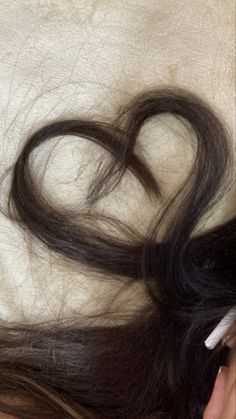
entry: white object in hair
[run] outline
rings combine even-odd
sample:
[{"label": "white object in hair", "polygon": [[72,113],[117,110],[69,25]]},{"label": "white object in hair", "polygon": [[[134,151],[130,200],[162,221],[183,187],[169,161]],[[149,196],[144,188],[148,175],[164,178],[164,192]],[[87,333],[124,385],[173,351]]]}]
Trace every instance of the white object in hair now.
[{"label": "white object in hair", "polygon": [[230,310],[212,332],[205,341],[205,346],[209,349],[214,349],[216,346],[225,335],[236,319],[236,307],[235,307]]}]

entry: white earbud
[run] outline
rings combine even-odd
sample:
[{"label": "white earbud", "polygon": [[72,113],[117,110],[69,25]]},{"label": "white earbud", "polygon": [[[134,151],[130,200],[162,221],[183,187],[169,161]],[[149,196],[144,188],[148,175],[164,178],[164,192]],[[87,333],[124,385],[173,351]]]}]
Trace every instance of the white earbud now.
[{"label": "white earbud", "polygon": [[236,307],[230,310],[212,332],[205,341],[205,346],[209,349],[214,349],[216,346],[225,335],[230,328],[232,326],[236,319]]}]

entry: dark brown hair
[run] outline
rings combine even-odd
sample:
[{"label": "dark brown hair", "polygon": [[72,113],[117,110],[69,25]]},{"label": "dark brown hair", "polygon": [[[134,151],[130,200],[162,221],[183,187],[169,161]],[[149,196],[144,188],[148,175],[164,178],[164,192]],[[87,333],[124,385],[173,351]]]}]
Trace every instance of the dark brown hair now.
[{"label": "dark brown hair", "polygon": [[[185,419],[202,419],[203,411],[211,394],[217,370],[226,360],[227,349],[219,346],[211,352],[205,348],[204,340],[231,307],[236,305],[236,218],[200,234],[195,233],[202,220],[212,213],[215,205],[232,184],[233,175],[232,152],[228,132],[215,112],[199,97],[180,88],[165,87],[140,94],[122,109],[113,124],[79,119],[55,121],[38,130],[25,143],[14,166],[7,215],[63,259],[78,263],[78,270],[83,265],[94,272],[103,273],[112,280],[144,283],[150,302],[121,325],[96,325],[96,316],[78,317],[70,321],[58,321],[31,325],[2,322],[0,332],[0,394],[21,397],[24,405],[13,406],[13,402],[0,403],[0,411],[13,414],[20,418],[50,418]],[[114,191],[128,170],[134,175],[147,193],[147,199],[163,200],[163,191],[155,173],[153,173],[143,155],[137,151],[137,138],[143,123],[164,113],[172,115],[191,128],[190,140],[196,142],[196,154],[190,174],[178,192],[157,212],[145,235],[112,217],[105,217],[96,210],[97,201]],[[32,152],[52,137],[71,135],[86,138],[107,150],[111,156],[109,163],[101,165],[99,171],[91,182],[87,200],[87,212],[55,207],[42,195],[32,173],[31,162]],[[99,221],[122,232],[125,238],[114,237],[101,228]],[[162,240],[158,241],[157,234],[166,222]]]}]

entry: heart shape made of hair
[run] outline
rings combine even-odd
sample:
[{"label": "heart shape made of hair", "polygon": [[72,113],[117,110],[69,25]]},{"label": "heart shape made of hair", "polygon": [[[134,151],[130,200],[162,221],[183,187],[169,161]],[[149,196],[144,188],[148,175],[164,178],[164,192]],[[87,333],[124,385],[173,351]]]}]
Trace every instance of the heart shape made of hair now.
[{"label": "heart shape made of hair", "polygon": [[[225,179],[225,172],[229,162],[229,145],[227,133],[222,123],[209,106],[197,96],[180,88],[166,87],[137,95],[132,101],[122,108],[112,124],[102,122],[77,119],[57,121],[48,124],[34,133],[26,142],[15,164],[9,202],[9,212],[16,214],[23,225],[51,249],[72,260],[100,269],[106,268],[110,273],[139,278],[140,270],[150,269],[150,259],[156,259],[160,243],[155,243],[155,231],[164,217],[165,212],[152,229],[147,242],[125,243],[93,228],[87,221],[93,217],[91,212],[83,217],[81,213],[80,222],[73,222],[69,212],[62,213],[44,200],[37,191],[30,173],[29,158],[31,152],[46,141],[54,137],[72,135],[85,138],[98,144],[110,153],[113,158],[110,165],[103,168],[95,180],[88,196],[88,201],[91,205],[112,191],[118,184],[127,168],[133,173],[143,186],[148,194],[161,197],[161,191],[157,180],[142,157],[136,154],[135,147],[138,135],[142,126],[152,117],[167,113],[190,125],[197,139],[197,150],[194,165],[186,182],[167,206],[166,212],[174,202],[180,191],[187,190],[187,194],[174,218],[181,221],[171,225],[169,245],[171,254],[182,255],[180,246],[173,251],[173,243],[177,243],[180,237],[183,244],[187,242],[195,226],[210,204],[213,205],[216,193]],[[140,262],[143,258],[144,253],[150,255],[140,268]],[[210,158],[214,148],[214,159]],[[168,247],[165,243],[165,252]],[[189,188],[192,182],[193,188]]]}]

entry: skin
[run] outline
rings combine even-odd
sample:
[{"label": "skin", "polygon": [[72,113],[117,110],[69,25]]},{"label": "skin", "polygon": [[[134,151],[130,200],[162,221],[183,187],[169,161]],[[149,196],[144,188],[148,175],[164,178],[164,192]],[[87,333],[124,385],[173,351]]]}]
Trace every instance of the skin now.
[{"label": "skin", "polygon": [[7,414],[1,413],[0,413],[0,419],[18,419],[15,417]]},{"label": "skin", "polygon": [[228,368],[222,368],[221,373],[217,376],[213,392],[210,400],[206,408],[203,419],[236,419],[236,350],[231,356]]},{"label": "skin", "polygon": [[211,397],[207,406],[205,410],[203,419],[236,419],[236,333],[236,323],[232,327],[229,332],[234,333],[234,337],[228,341],[227,345],[231,350],[229,355],[228,366],[222,368],[220,374],[217,375],[214,388]]}]

